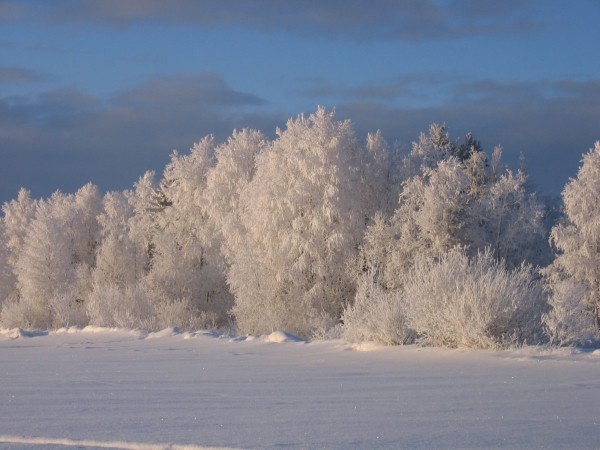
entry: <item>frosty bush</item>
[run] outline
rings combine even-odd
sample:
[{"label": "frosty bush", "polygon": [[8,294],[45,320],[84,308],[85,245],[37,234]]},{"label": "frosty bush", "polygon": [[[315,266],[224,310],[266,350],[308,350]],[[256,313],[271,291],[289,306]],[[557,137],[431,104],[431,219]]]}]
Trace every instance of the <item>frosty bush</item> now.
[{"label": "frosty bush", "polygon": [[549,312],[543,315],[543,321],[551,344],[560,346],[573,345],[589,345],[598,339],[596,326],[587,311],[582,307],[587,290],[584,284],[575,282],[569,279],[562,280],[552,280],[549,301],[551,308]]},{"label": "frosty bush", "polygon": [[32,328],[43,329],[48,328],[51,321],[50,312],[47,307],[42,307],[38,304],[25,299],[9,301],[3,304],[2,310],[0,316],[0,323],[3,327],[10,328]]},{"label": "frosty bush", "polygon": [[537,280],[533,268],[527,265],[508,271],[503,263],[494,259],[491,251],[487,250],[470,259],[464,251],[452,250],[435,260],[422,257],[417,258],[404,291],[408,323],[419,335],[419,342],[428,345],[452,347],[464,347],[494,349],[525,343],[531,344],[540,342],[542,334],[541,319],[546,303],[541,283]]},{"label": "frosty bush", "polygon": [[189,330],[208,329],[215,329],[221,327],[225,324],[224,316],[213,311],[199,311],[193,306],[192,302],[186,299],[171,301],[165,301],[161,302],[156,305],[156,329],[162,329],[170,327],[176,327]]},{"label": "frosty bush", "polygon": [[343,338],[350,342],[376,341],[388,345],[398,345],[411,343],[414,339],[414,333],[408,326],[406,322],[404,300],[399,291],[386,291],[377,280],[377,275],[372,270],[361,275],[356,294],[354,304],[347,307],[343,315]]},{"label": "frosty bush", "polygon": [[72,295],[68,293],[60,293],[49,299],[49,306],[52,313],[52,326],[55,328],[74,326],[85,326],[88,322],[88,318],[82,301],[77,299]]},{"label": "frosty bush", "polygon": [[151,303],[143,291],[137,288],[133,288],[129,287],[122,290],[114,285],[105,285],[95,284],[87,303],[87,312],[90,319],[90,324],[98,326],[131,328],[150,329],[154,329],[155,317],[154,310]]}]

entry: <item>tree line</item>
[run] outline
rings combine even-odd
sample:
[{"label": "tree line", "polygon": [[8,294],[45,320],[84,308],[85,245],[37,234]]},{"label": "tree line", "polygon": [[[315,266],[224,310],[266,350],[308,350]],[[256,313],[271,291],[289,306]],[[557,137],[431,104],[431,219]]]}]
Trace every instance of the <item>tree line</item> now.
[{"label": "tree line", "polygon": [[392,345],[411,343],[457,347],[501,348],[522,344],[589,345],[599,341],[600,315],[600,141],[584,157],[578,175],[565,186],[560,211],[540,200],[523,169],[513,171],[503,164],[499,146],[489,156],[471,134],[453,141],[444,125],[434,124],[407,149],[388,144],[380,132],[369,134],[364,144],[358,141],[350,121],[337,121],[334,112],[320,108],[313,114],[290,119],[271,141],[257,130],[234,131],[227,141],[219,144],[209,135],[193,146],[187,154],[173,153],[159,180],[148,171],[128,190],[102,194],[90,183],[73,194],[55,193],[48,199],[35,199],[23,188],[15,199],[3,205],[0,226],[0,324],[5,327],[48,328],[91,325],[154,329],[176,326],[189,329],[229,327],[244,335],[283,330],[305,337],[341,336],[350,341],[373,340]]}]

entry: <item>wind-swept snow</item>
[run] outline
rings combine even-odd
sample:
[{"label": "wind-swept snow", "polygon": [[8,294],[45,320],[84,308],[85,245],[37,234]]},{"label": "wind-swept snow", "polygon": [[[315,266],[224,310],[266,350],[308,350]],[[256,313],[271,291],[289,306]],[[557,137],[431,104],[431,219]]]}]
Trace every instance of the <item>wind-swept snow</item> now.
[{"label": "wind-swept snow", "polygon": [[85,448],[101,448],[131,450],[227,450],[226,448],[218,447],[207,447],[191,445],[161,444],[149,444],[133,442],[111,441],[102,441],[80,440],[49,438],[31,438],[18,436],[0,435],[0,443],[16,445],[21,444],[29,446],[55,446]]},{"label": "wind-swept snow", "polygon": [[261,448],[600,448],[600,351],[527,349],[501,352],[445,350],[427,348],[362,346],[356,349],[340,342],[301,342],[281,332],[255,339],[224,338],[208,333],[180,333],[175,328],[152,334],[131,331],[90,328],[46,333],[28,333],[18,330],[0,331],[0,441],[3,449],[51,448],[55,445],[114,448],[190,448],[215,447]]}]

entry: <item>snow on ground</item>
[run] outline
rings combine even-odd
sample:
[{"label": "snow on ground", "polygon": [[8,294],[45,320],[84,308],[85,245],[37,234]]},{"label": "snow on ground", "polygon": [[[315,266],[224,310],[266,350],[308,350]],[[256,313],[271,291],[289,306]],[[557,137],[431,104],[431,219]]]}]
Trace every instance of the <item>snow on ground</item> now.
[{"label": "snow on ground", "polygon": [[337,448],[600,448],[600,351],[550,350],[531,348],[501,352],[432,349],[412,346],[389,348],[363,345],[355,348],[338,341],[304,343],[283,332],[260,338],[223,338],[210,333],[179,333],[175,328],[152,334],[131,331],[90,328],[46,333],[28,333],[17,330],[0,331],[0,447],[10,449],[67,447],[148,449],[225,447],[244,448]]}]

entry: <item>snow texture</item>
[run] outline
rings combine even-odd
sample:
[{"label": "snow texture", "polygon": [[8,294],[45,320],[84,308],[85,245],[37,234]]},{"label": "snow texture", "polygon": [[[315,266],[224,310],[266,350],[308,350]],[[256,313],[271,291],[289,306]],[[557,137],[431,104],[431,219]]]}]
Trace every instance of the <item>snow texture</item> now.
[{"label": "snow texture", "polygon": [[355,349],[339,341],[305,342],[280,331],[264,337],[221,337],[209,332],[183,333],[173,327],[156,333],[90,327],[35,333],[13,330],[0,330],[0,447],[10,449],[70,447],[140,449],[159,449],[228,447],[269,449],[278,448],[600,448],[600,351],[567,348],[549,349],[532,347],[500,352],[424,348],[413,346],[391,347],[363,344]]}]

